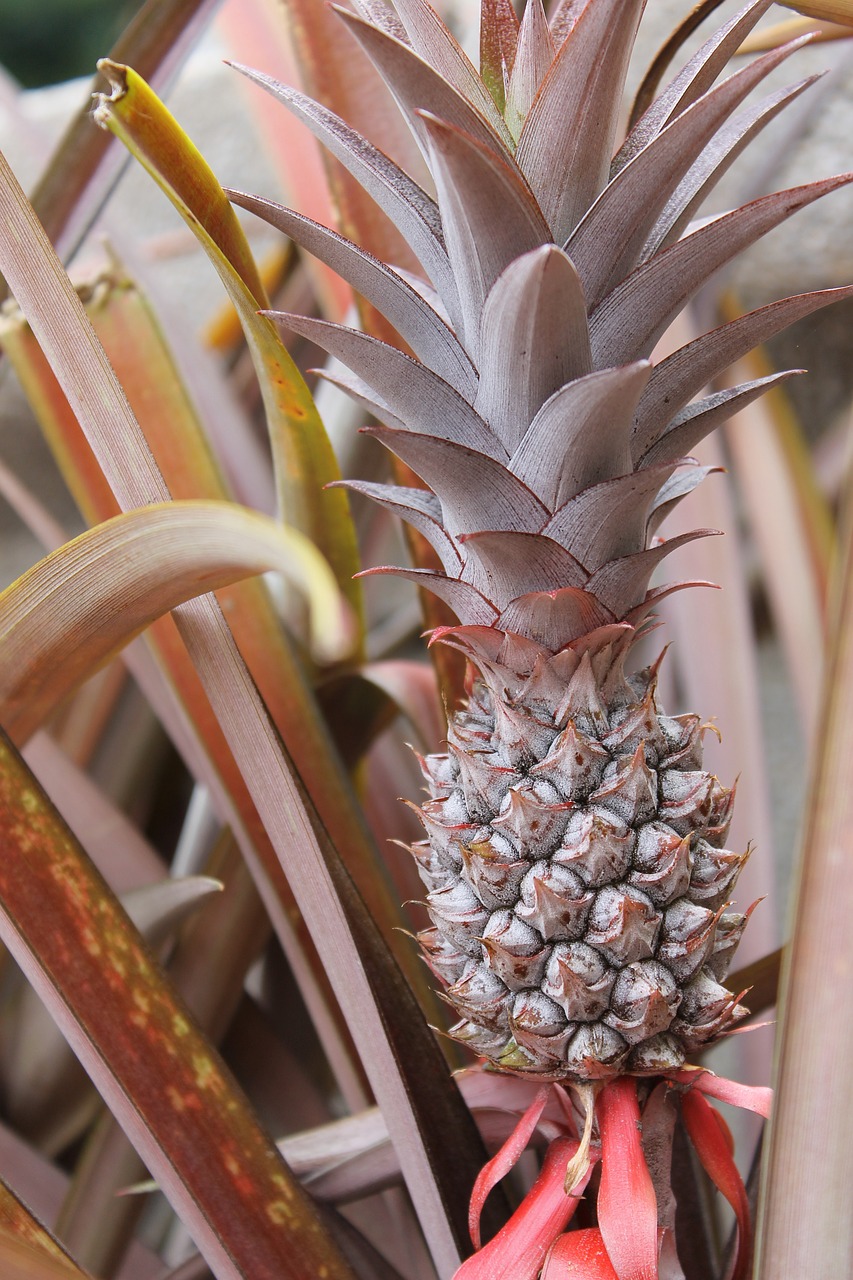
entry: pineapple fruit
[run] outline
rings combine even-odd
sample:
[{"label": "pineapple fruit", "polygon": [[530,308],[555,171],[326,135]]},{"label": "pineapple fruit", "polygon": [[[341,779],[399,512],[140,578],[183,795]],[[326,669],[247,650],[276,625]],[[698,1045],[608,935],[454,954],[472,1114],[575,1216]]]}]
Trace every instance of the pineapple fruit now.
[{"label": "pineapple fruit", "polygon": [[797,40],[715,81],[770,0],[752,2],[710,38],[616,147],[625,76],[644,0],[562,0],[548,18],[540,0],[528,0],[520,24],[508,0],[482,0],[479,74],[427,0],[357,0],[360,13],[338,12],[392,91],[424,155],[435,188],[429,193],[322,105],[255,72],[247,72],[307,123],[393,220],[423,266],[423,279],[379,261],[312,220],[255,196],[233,196],[331,265],[390,320],[413,352],[411,356],[353,329],[305,317],[279,315],[280,324],[313,340],[353,371],[336,379],[382,424],[370,428],[428,487],[352,482],[350,486],[400,514],[433,545],[440,569],[385,568],[431,589],[448,603],[460,621],[435,637],[461,650],[471,666],[467,702],[450,719],[446,752],[423,761],[430,797],[419,811],[427,838],[413,845],[433,926],[419,936],[424,954],[461,1019],[451,1033],[501,1069],[575,1083],[674,1071],[746,1013],[724,980],[748,916],[728,909],[745,854],[725,848],[734,792],[703,769],[701,720],[664,714],[656,695],[657,666],[634,672],[631,651],[669,587],[648,586],[661,561],[694,534],[663,541],[656,532],[667,513],[705,477],[689,450],[713,428],[784,374],[695,399],[707,382],[747,350],[840,294],[829,290],[782,300],[703,335],[654,366],[649,359],[659,338],[699,286],[743,248],[846,176],[765,197],[716,218],[692,221],[710,187],[738,154],[810,82],[802,80],[756,100],[748,95],[803,42]]}]

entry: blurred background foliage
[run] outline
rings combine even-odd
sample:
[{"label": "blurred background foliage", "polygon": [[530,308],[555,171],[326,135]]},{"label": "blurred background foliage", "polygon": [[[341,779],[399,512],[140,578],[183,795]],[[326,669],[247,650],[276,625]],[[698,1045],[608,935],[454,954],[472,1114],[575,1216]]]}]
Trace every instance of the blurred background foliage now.
[{"label": "blurred background foliage", "polygon": [[30,88],[52,84],[66,79],[90,74],[95,61],[106,52],[140,7],[139,0],[36,0],[0,0],[0,61],[6,69],[23,87]]}]

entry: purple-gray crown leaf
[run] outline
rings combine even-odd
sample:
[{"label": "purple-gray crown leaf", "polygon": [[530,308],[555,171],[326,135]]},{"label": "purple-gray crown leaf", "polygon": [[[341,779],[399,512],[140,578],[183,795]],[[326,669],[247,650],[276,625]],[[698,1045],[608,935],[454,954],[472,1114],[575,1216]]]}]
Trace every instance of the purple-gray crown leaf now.
[{"label": "purple-gray crown leaf", "polygon": [[738,12],[706,41],[671,82],[655,99],[631,131],[614,159],[611,171],[614,175],[678,114],[706,93],[753,28],[770,6],[773,0],[754,0]]},{"label": "purple-gray crown leaf", "polygon": [[497,624],[502,630],[524,634],[556,653],[574,638],[616,620],[596,597],[581,589],[565,587],[553,592],[536,592],[516,598],[500,615]]},{"label": "purple-gray crown leaf", "polygon": [[525,7],[518,35],[516,55],[506,90],[506,122],[512,137],[517,139],[538,90],[554,59],[556,49],[541,0],[529,0]]},{"label": "purple-gray crown leaf", "polygon": [[408,33],[396,11],[383,0],[353,0],[353,7],[362,17],[394,38],[405,44],[411,43]]},{"label": "purple-gray crown leaf", "polygon": [[672,472],[676,464],[667,465],[624,475],[593,486],[579,493],[557,511],[541,531],[559,542],[591,572],[606,562],[644,549],[647,516],[653,499]]},{"label": "purple-gray crown leaf", "polygon": [[503,461],[508,457],[500,443],[468,402],[445,381],[423,364],[390,345],[361,332],[330,322],[287,313],[265,312],[279,325],[310,339],[355,372],[391,411],[393,415],[406,423],[408,429],[431,435],[438,434]]},{"label": "purple-gray crown leaf", "polygon": [[666,203],[708,142],[760,81],[805,41],[796,40],[755,60],[710,91],[674,119],[633,158],[605,188],[564,245],[578,271],[590,311],[604,295],[634,268],[644,244]]},{"label": "purple-gray crown leaf", "polygon": [[486,299],[482,314],[479,363],[480,379],[475,406],[510,453],[517,448],[536,413],[557,389],[592,370],[586,307],[580,283],[571,260],[555,245],[544,245],[516,259],[499,276]]},{"label": "purple-gray crown leaf", "polygon": [[519,256],[552,240],[548,227],[528,187],[514,166],[508,165],[476,139],[442,119],[423,113],[422,121],[429,140],[430,165],[435,181],[447,249],[459,292],[462,315],[461,339],[473,362],[478,363],[481,316],[485,299],[500,274]]},{"label": "purple-gray crown leaf", "polygon": [[635,418],[632,451],[635,461],[646,453],[688,402],[710,381],[751,350],[798,320],[831,303],[853,296],[853,285],[840,288],[816,291],[792,296],[767,305],[727,323],[693,340],[656,365],[640,401]]},{"label": "purple-gray crown leaf", "polygon": [[640,261],[646,261],[657,252],[679,238],[706,197],[745,148],[786,106],[822,77],[822,73],[811,76],[766,97],[734,118],[715,135],[673,193],[651,231],[639,255]]},{"label": "purple-gray crown leaf", "polygon": [[420,145],[425,151],[425,135],[419,112],[428,111],[466,131],[507,160],[511,160],[512,142],[505,125],[497,131],[485,116],[418,53],[338,5],[331,5],[333,9],[346,24],[374,64],[400,107]]},{"label": "purple-gray crown leaf", "polygon": [[413,350],[420,361],[450,384],[466,399],[473,403],[478,383],[477,374],[452,330],[402,276],[370,254],[335,232],[307,217],[274,202],[232,191],[226,191],[232,202],[256,214],[331,267],[384,315]]},{"label": "purple-gray crown leaf", "polygon": [[637,270],[609,294],[589,318],[593,358],[596,362],[623,363],[648,355],[663,332],[693,294],[720,268],[767,232],[812,202],[853,180],[853,174],[848,173],[768,195],[714,219],[683,238]]},{"label": "purple-gray crown leaf", "polygon": [[700,441],[771,388],[804,371],[800,370],[789,370],[750,381],[708,396],[682,410],[664,434],[639,461],[639,468],[669,462],[689,454]]},{"label": "purple-gray crown leaf", "polygon": [[494,626],[499,613],[490,602],[470,584],[429,570],[403,568],[395,566],[382,566],[365,570],[356,576],[361,578],[379,574],[386,574],[406,579],[436,595],[447,603],[464,625]]},{"label": "purple-gray crown leaf", "polygon": [[545,216],[555,242],[562,245],[607,182],[627,66],[645,0],[606,0],[587,6],[559,50],[527,115],[515,153]]},{"label": "purple-gray crown leaf", "polygon": [[409,35],[413,48],[486,119],[497,135],[508,147],[510,143],[506,123],[496,108],[492,98],[463,49],[433,8],[423,0],[395,0],[397,11]]},{"label": "purple-gray crown leaf", "polygon": [[460,540],[467,558],[463,576],[477,586],[499,609],[504,609],[516,596],[535,591],[552,591],[566,586],[585,587],[589,575],[575,558],[558,543],[539,534],[502,531],[481,531],[463,536]]},{"label": "purple-gray crown leaf", "polygon": [[716,530],[699,529],[684,533],[643,551],[610,561],[600,567],[588,580],[586,589],[596,596],[617,617],[622,617],[644,600],[652,574],[660,562],[673,551],[694,540],[719,534]]},{"label": "purple-gray crown leaf", "polygon": [[639,398],[648,380],[651,367],[646,360],[635,364],[591,373],[562,387],[540,409],[509,462],[509,469],[529,486],[552,513],[584,489],[614,478],[631,469],[630,443],[633,418]]},{"label": "purple-gray crown leaf", "polygon": [[662,484],[649,509],[646,534],[647,540],[652,537],[665,519],[680,502],[697,488],[709,475],[720,472],[724,469],[716,465],[702,466],[690,459],[689,464],[679,469]]},{"label": "purple-gray crown leaf", "polygon": [[333,484],[363,494],[405,520],[424,536],[439,556],[445,572],[449,575],[460,576],[462,568],[462,558],[453,541],[443,527],[440,501],[431,491],[381,483],[351,480],[337,482]]},{"label": "purple-gray crown leaf", "polygon": [[271,77],[233,62],[235,68],[267,91],[297,116],[354,177],[397,227],[444,298],[449,310],[455,290],[452,272],[447,258],[437,205],[418,184],[388,157],[334,113],[297,90],[282,84]]},{"label": "purple-gray crown leaf", "polygon": [[379,427],[367,427],[365,432],[375,435],[422,478],[440,497],[445,528],[453,537],[485,529],[503,528],[527,532],[541,532],[548,518],[548,512],[531,491],[493,458],[446,439]]}]

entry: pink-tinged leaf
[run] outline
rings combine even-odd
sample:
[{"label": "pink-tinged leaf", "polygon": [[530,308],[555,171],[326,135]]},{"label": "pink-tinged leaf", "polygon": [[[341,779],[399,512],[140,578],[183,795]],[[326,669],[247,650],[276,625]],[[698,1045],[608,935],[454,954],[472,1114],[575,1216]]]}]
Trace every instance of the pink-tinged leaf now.
[{"label": "pink-tinged leaf", "polygon": [[770,304],[695,338],[655,365],[646,389],[640,400],[635,420],[632,450],[635,460],[645,453],[664,431],[671,420],[703,387],[735,361],[791,324],[822,307],[851,296],[853,286],[841,289],[827,290],[793,296]]},{"label": "pink-tinged leaf", "polygon": [[[740,47],[739,52],[743,54],[753,54],[777,47],[786,42],[801,35],[810,34],[814,43],[851,37],[850,25],[840,22],[824,21],[813,18],[792,18],[762,29],[752,34]],[[779,0],[781,4],[786,0]]]},{"label": "pink-tinged leaf", "polygon": [[640,1135],[640,1117],[636,1082],[628,1078],[619,1078],[605,1085],[595,1105],[601,1136],[601,1182],[597,1200],[599,1224],[609,1257],[620,1280],[658,1280],[657,1260],[658,1256],[657,1207],[654,1189],[644,1155]]},{"label": "pink-tinged leaf", "polygon": [[345,364],[371,387],[379,402],[386,404],[395,418],[405,422],[407,429],[431,435],[442,435],[503,462],[507,454],[486,424],[463,397],[447,382],[423,364],[390,345],[357,330],[308,317],[277,312],[264,312],[278,325],[308,338]]},{"label": "pink-tinged leaf", "polygon": [[686,1128],[703,1166],[711,1179],[730,1204],[736,1215],[738,1227],[738,1245],[730,1280],[747,1280],[752,1256],[752,1231],[747,1193],[730,1148],[729,1142],[719,1122],[721,1118],[699,1092],[691,1091],[682,1097],[682,1111]]},{"label": "pink-tinged leaf", "polygon": [[496,125],[492,122],[497,115],[494,105],[481,81],[484,99],[490,109],[490,120],[483,114],[430,64],[411,49],[350,12],[335,5],[334,9],[365,50],[387,83],[417,137],[424,142],[423,126],[418,114],[423,111],[429,112],[472,135],[498,155],[509,161],[511,154],[511,139],[504,123]]},{"label": "pink-tinged leaf", "polygon": [[557,54],[524,123],[516,152],[518,164],[527,178],[557,243],[563,243],[606,184],[627,66],[644,0],[606,0],[587,6]]},{"label": "pink-tinged leaf", "polygon": [[692,295],[713,273],[773,228],[812,202],[853,180],[853,174],[842,175],[765,196],[720,217],[694,231],[638,269],[608,295],[592,314],[590,324],[593,358],[611,363],[624,363],[649,354],[656,341]]},{"label": "pink-tinged leaf", "polygon": [[400,577],[428,590],[445,602],[464,625],[474,625],[495,626],[499,612],[476,588],[461,580],[447,577],[442,574],[427,570],[402,568],[393,566],[379,566],[362,572],[362,577],[380,574]]},{"label": "pink-tinged leaf", "polygon": [[564,1184],[566,1170],[578,1147],[575,1140],[560,1138],[550,1145],[540,1173],[521,1205],[502,1229],[483,1248],[462,1264],[454,1276],[454,1280],[536,1280],[548,1250],[556,1237],[563,1231],[573,1215],[591,1174],[592,1166],[575,1188],[571,1196],[567,1195]]},{"label": "pink-tinged leaf", "polygon": [[506,98],[506,121],[513,137],[518,138],[525,120],[541,84],[553,61],[556,49],[541,0],[532,0],[525,7],[520,28],[515,60],[509,80]]},{"label": "pink-tinged leaf", "polygon": [[[437,115],[420,112],[420,119],[428,142],[449,258],[457,281],[461,311],[461,325],[455,325],[473,362],[477,364],[482,339],[481,316],[486,297],[500,274],[518,257],[551,241],[551,236],[541,211],[515,164],[498,156],[480,140]],[[495,221],[494,210],[501,208],[501,218]]]},{"label": "pink-tinged leaf", "polygon": [[124,913],[14,751],[6,742],[0,744],[0,822],[6,854],[0,868],[0,928],[4,941],[48,1007],[162,1187],[171,1198],[220,1280],[315,1276],[322,1267],[348,1280],[352,1273],[319,1230],[311,1206],[263,1133],[215,1054],[173,994]]},{"label": "pink-tinged leaf", "polygon": [[453,277],[448,263],[437,206],[421,187],[387,157],[335,114],[298,91],[252,69],[236,64],[231,65],[275,97],[310,128],[334,157],[348,169],[382,210],[397,224],[425,271],[444,297],[454,295]]},{"label": "pink-tinged leaf", "polygon": [[369,663],[359,672],[362,677],[382,690],[396,703],[399,709],[416,730],[421,741],[428,749],[434,749],[444,735],[445,728],[432,667],[420,662],[401,660],[387,660]]},{"label": "pink-tinged leaf", "polygon": [[543,1085],[539,1089],[535,1097],[508,1139],[501,1149],[483,1168],[475,1183],[469,1209],[469,1227],[472,1243],[478,1251],[481,1247],[480,1221],[483,1206],[491,1190],[514,1166],[527,1146],[548,1100],[549,1088]]},{"label": "pink-tinged leaf", "polygon": [[555,591],[567,587],[585,587],[588,579],[586,571],[560,544],[539,534],[499,531],[485,531],[464,536],[460,539],[466,551],[466,575],[501,609],[505,608],[518,596],[537,591]]},{"label": "pink-tinged leaf", "polygon": [[514,477],[494,458],[451,441],[436,437],[379,427],[365,429],[379,439],[418,474],[430,487],[441,488],[445,528],[454,536],[487,528],[504,528],[528,532],[540,532],[548,519],[548,511],[528,487]]},{"label": "pink-tinged leaf", "polygon": [[591,311],[605,293],[632,270],[647,237],[670,195],[717,131],[764,77],[805,42],[799,40],[748,65],[677,117],[624,167],[605,189],[566,242],[566,249],[578,270]]},{"label": "pink-tinged leaf", "polygon": [[595,1228],[588,1228],[561,1235],[551,1248],[541,1275],[541,1280],[621,1280],[608,1256],[601,1231]]},{"label": "pink-tinged leaf", "polygon": [[[671,425],[639,462],[640,466],[671,461],[690,455],[698,444],[714,430],[745,410],[759,397],[804,370],[786,370],[716,392],[693,403],[676,416]],[[749,430],[744,421],[739,436]]]},{"label": "pink-tinged leaf", "polygon": [[436,12],[426,0],[395,0],[395,7],[408,33],[415,50],[487,120],[497,135],[507,142],[505,122],[488,90],[460,45]]},{"label": "pink-tinged leaf", "polygon": [[499,111],[503,112],[506,99],[506,86],[513,67],[518,39],[519,21],[510,0],[482,0],[480,20],[480,74]]},{"label": "pink-tinged leaf", "polygon": [[435,495],[424,489],[412,489],[394,485],[361,481],[345,481],[353,491],[364,494],[410,524],[433,547],[445,571],[453,577],[461,568],[462,560],[454,544],[444,529],[441,517],[441,507]]},{"label": "pink-tinged leaf", "polygon": [[499,277],[486,298],[482,314],[479,369],[480,379],[475,406],[510,453],[519,447],[527,428],[546,401],[568,383],[592,372],[586,306],[578,275],[569,257],[554,245],[545,245],[513,261]]},{"label": "pink-tinged leaf", "polygon": [[756,0],[739,11],[707,40],[666,88],[647,106],[667,65],[683,42],[701,20],[701,6],[691,13],[659,52],[638,94],[632,115],[636,121],[639,108],[643,113],[631,130],[613,163],[613,171],[617,172],[672,119],[708,90],[745,38],[770,6],[773,0]]},{"label": "pink-tinged leaf", "polygon": [[233,202],[255,213],[332,267],[383,314],[426,366],[448,382],[468,400],[473,400],[477,385],[477,374],[452,331],[420,294],[400,275],[349,241],[317,223],[274,202],[232,191],[228,193]]},{"label": "pink-tinged leaf", "polygon": [[631,467],[630,439],[633,416],[640,396],[648,380],[651,367],[646,360],[631,365],[590,373],[561,387],[542,405],[510,460],[509,469],[532,488],[551,512],[558,509],[587,488],[625,474]]}]

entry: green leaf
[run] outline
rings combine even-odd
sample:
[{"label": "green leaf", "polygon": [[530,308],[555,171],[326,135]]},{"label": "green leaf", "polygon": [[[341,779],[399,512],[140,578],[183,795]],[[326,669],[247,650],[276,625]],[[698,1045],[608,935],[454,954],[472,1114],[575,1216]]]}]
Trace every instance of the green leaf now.
[{"label": "green leaf", "polygon": [[238,313],[257,372],[266,411],[281,517],[308,536],[328,559],[340,585],[356,612],[360,612],[361,589],[351,580],[359,567],[355,534],[345,494],[324,487],[340,477],[334,453],[309,390],[283,344],[273,323],[257,311],[269,304],[258,271],[233,209],[205,160],[145,81],[128,67],[104,59],[98,66],[112,84],[112,96],[98,95],[94,119],[121,140],[155,180],[196,235],[216,269]]}]

